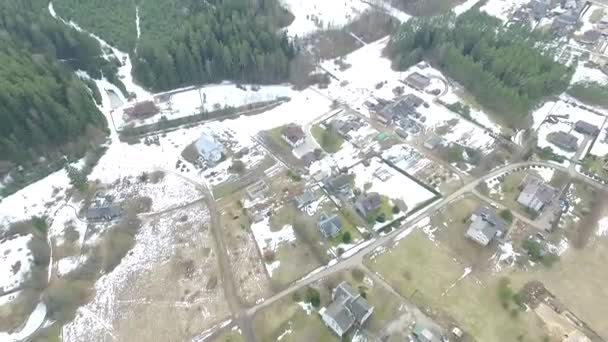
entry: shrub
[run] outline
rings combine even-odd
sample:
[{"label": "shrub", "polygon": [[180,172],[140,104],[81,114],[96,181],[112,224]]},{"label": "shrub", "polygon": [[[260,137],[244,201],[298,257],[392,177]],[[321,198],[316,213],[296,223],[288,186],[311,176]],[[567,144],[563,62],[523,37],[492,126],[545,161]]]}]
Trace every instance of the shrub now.
[{"label": "shrub", "polygon": [[360,269],[356,268],[351,271],[351,274],[354,280],[355,280],[358,282],[362,282],[365,276],[365,272]]},{"label": "shrub", "polygon": [[306,291],[306,296],[305,294],[306,302],[311,304],[313,307],[317,308],[319,307],[321,302],[320,299],[320,293],[315,289],[311,287],[308,287]]},{"label": "shrub", "polygon": [[509,209],[505,209],[501,211],[499,215],[506,221],[510,223],[511,221],[512,223],[514,216],[513,218],[513,214]]},{"label": "shrub", "polygon": [[393,214],[398,214],[400,212],[400,208],[396,205],[392,207],[392,210]]},{"label": "shrub", "polygon": [[350,232],[345,232],[342,236],[342,242],[346,244],[348,244],[352,241],[352,237]]},{"label": "shrub", "polygon": [[378,215],[376,219],[377,222],[382,223],[386,221],[386,217],[384,213],[382,213]]},{"label": "shrub", "polygon": [[245,170],[245,165],[242,161],[237,159],[238,160],[234,160],[232,164],[228,169],[229,172],[233,173],[242,174]]}]

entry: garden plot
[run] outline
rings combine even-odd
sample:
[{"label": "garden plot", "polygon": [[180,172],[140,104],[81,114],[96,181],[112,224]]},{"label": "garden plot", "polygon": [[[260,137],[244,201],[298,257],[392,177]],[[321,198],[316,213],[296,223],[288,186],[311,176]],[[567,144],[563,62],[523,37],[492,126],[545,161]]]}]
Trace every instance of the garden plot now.
[{"label": "garden plot", "polygon": [[[208,220],[208,212],[200,207],[175,212],[145,223],[136,236],[136,244],[115,269],[98,280],[95,285],[95,296],[89,304],[78,309],[75,319],[63,329],[64,341],[100,341],[110,337],[119,340],[139,341],[180,339],[188,340],[224,318],[229,312],[219,284],[219,274],[208,226],[204,223]],[[161,322],[151,327],[149,321]],[[168,322],[165,317],[174,317]]]},{"label": "garden plot", "polygon": [[424,156],[408,145],[402,144],[397,144],[382,152],[382,158],[386,160],[398,168],[419,179],[425,180],[425,183],[433,187],[437,190],[442,190],[442,192],[449,192],[452,187],[449,185],[457,183],[460,179],[458,175],[448,170],[440,164],[432,161]]},{"label": "garden plot", "polygon": [[427,202],[437,195],[402,173],[402,171],[391,167],[378,158],[374,157],[364,162],[359,163],[349,170],[355,175],[355,186],[363,191],[369,193],[376,192],[394,201],[396,200],[403,201],[407,208],[406,212],[401,212],[401,216],[417,208],[418,206]]},{"label": "garden plot", "polygon": [[239,194],[235,194],[235,196],[230,196],[218,202],[222,214],[221,219],[226,250],[230,264],[230,270],[225,270],[233,275],[237,288],[240,297],[243,302],[253,305],[260,300],[267,297],[270,293],[270,286],[267,272],[264,265],[253,234],[249,228],[250,224],[250,219],[247,214],[247,210],[238,206],[243,202],[234,201]]},{"label": "garden plot", "polygon": [[294,21],[285,29],[289,37],[300,37],[305,36],[319,30],[339,28],[353,21],[366,10],[370,8],[368,4],[360,0],[338,0],[334,1],[312,0],[281,0],[281,4],[295,16]]},{"label": "garden plot", "polygon": [[[587,122],[598,127],[602,127],[606,118],[604,116],[593,113],[579,106],[575,106],[562,100],[554,104],[547,103],[534,115],[535,126],[545,112],[545,117],[537,129],[538,143],[538,147],[543,148],[549,147],[556,153],[567,158],[571,158],[575,156],[578,150],[587,150],[588,145],[584,146],[580,146],[583,142],[590,144],[592,140],[586,139],[585,135],[579,133],[574,130],[575,123],[580,120]],[[568,151],[555,145],[548,140],[548,135],[555,132],[564,132],[570,134],[578,139],[579,148],[575,151]]]}]

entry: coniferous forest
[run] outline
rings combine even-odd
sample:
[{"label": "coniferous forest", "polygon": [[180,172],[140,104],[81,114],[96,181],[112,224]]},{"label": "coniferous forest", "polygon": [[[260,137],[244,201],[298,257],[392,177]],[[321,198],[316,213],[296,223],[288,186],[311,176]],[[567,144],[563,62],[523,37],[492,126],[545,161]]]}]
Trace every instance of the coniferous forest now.
[{"label": "coniferous forest", "polygon": [[[211,0],[207,1],[185,0],[154,0],[137,3],[133,1],[88,0],[85,4],[78,0],[59,0],[54,2],[57,13],[62,16],[77,19],[80,25],[128,52],[132,55],[134,76],[143,86],[156,91],[166,90],[181,86],[230,80],[240,82],[273,83],[285,81],[288,77],[289,63],[295,53],[287,37],[278,30],[290,22],[290,14],[282,8],[276,0]],[[141,36],[137,39],[136,13],[139,13]]]},{"label": "coniferous forest", "polygon": [[457,18],[452,14],[435,17],[421,18],[414,18],[403,25],[392,37],[386,51],[396,68],[404,69],[419,62],[423,59],[427,59],[437,66],[448,76],[458,82],[476,97],[477,101],[486,108],[502,116],[507,123],[516,126],[543,97],[560,93],[566,90],[573,71],[554,61],[548,49],[543,55],[541,47],[543,42],[542,35],[532,32],[526,27],[515,27],[505,28],[499,20],[477,11],[470,11]]},{"label": "coniferous forest", "polygon": [[46,154],[54,147],[63,146],[78,139],[89,128],[105,132],[106,120],[96,107],[90,90],[74,73],[72,68],[84,70],[93,75],[100,75],[103,71],[110,75],[116,66],[100,57],[102,51],[97,41],[58,22],[47,13],[45,1],[33,0],[14,1],[2,0],[0,4],[0,77],[0,161],[9,161],[15,163],[24,163]]}]

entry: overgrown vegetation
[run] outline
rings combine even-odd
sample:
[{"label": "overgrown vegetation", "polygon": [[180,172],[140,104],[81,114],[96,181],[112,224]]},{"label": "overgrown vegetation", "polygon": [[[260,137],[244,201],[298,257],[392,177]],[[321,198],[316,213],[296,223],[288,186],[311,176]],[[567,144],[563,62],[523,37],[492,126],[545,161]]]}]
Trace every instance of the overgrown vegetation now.
[{"label": "overgrown vegetation", "polygon": [[498,289],[498,296],[500,300],[501,304],[505,310],[509,310],[510,314],[514,318],[518,316],[520,310],[525,310],[525,306],[521,295],[513,291],[511,287],[511,282],[509,278],[504,277],[499,280]]},{"label": "overgrown vegetation", "polygon": [[569,88],[567,93],[582,102],[589,105],[598,106],[608,108],[608,86],[595,82],[583,82],[579,83],[576,83]]},{"label": "overgrown vegetation", "polygon": [[499,213],[500,217],[504,219],[505,221],[509,223],[513,222],[514,217],[512,212],[508,209],[504,209]]},{"label": "overgrown vegetation", "polygon": [[321,146],[325,152],[330,153],[335,153],[339,151],[344,141],[344,140],[334,128],[330,126],[325,128],[320,125],[314,125],[311,130],[313,136]]},{"label": "overgrown vegetation", "polygon": [[542,148],[537,148],[536,152],[538,157],[544,160],[551,160],[555,161],[559,163],[563,163],[565,161],[565,157],[554,152],[552,148],[550,147],[546,147]]},{"label": "overgrown vegetation", "polygon": [[507,123],[514,127],[520,124],[534,106],[544,97],[563,92],[567,87],[573,70],[554,61],[548,52],[544,55],[536,46],[543,43],[543,37],[540,33],[530,32],[528,28],[514,27],[504,27],[499,20],[478,11],[470,11],[456,18],[452,13],[436,17],[424,18],[414,18],[403,25],[392,37],[386,51],[396,68],[403,70],[425,59],[429,60],[449,76],[461,84],[474,95],[481,105],[502,116]]},{"label": "overgrown vegetation", "polygon": [[550,267],[559,260],[559,256],[555,254],[545,250],[542,245],[538,242],[532,239],[528,239],[522,242],[522,248],[527,251],[529,257],[531,261],[535,262],[539,262],[545,266]]}]

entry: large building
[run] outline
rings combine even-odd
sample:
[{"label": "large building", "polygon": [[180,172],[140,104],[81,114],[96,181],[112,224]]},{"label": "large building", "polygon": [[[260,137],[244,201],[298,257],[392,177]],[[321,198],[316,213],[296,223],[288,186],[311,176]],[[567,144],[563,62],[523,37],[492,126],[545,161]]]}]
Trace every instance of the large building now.
[{"label": "large building", "polygon": [[195,144],[197,150],[199,154],[202,159],[209,163],[215,163],[220,162],[223,156],[224,150],[222,145],[216,141],[215,137],[208,132],[203,132],[200,137]]},{"label": "large building", "polygon": [[332,291],[332,303],[327,307],[320,310],[321,317],[323,321],[334,333],[340,337],[344,336],[353,326],[362,326],[369,318],[373,314],[374,307],[370,306],[366,299],[362,297],[360,293],[354,289],[347,282],[342,282]]}]

